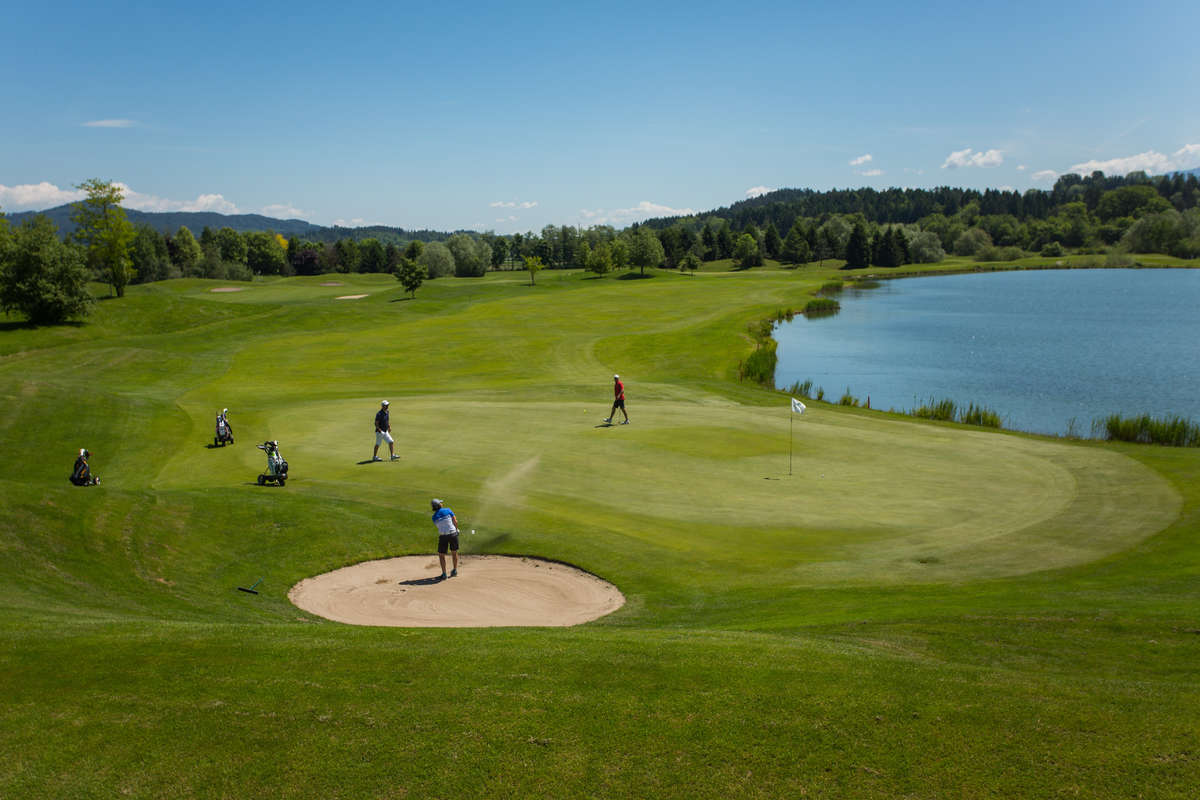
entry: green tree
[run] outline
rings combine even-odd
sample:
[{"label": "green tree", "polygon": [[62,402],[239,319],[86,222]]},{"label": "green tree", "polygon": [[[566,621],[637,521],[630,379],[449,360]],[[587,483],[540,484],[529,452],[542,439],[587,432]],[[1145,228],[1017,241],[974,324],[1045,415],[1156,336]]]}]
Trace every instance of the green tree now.
[{"label": "green tree", "polygon": [[170,255],[173,265],[178,269],[180,274],[186,276],[193,275],[203,257],[203,250],[188,228],[181,225],[171,241]]},{"label": "green tree", "polygon": [[940,238],[933,231],[922,231],[915,234],[909,244],[911,263],[937,263],[944,259],[945,253],[942,247]]},{"label": "green tree", "polygon": [[427,273],[425,267],[404,256],[400,261],[395,274],[405,291],[410,292],[410,297],[415,298],[415,293],[427,277]]},{"label": "green tree", "polygon": [[728,220],[723,220],[720,228],[717,233],[717,259],[732,258],[735,245],[734,238]]},{"label": "green tree", "polygon": [[19,311],[35,324],[58,324],[70,318],[84,316],[90,311],[93,300],[87,291],[88,271],[79,247],[59,239],[56,226],[46,216],[39,214],[27,221],[10,234],[6,231],[7,223],[0,220],[0,306],[6,312]]},{"label": "green tree", "polygon": [[454,274],[455,270],[455,263],[453,255],[447,246],[439,242],[431,242],[423,246],[416,262],[424,266],[430,279],[438,278]]},{"label": "green tree", "polygon": [[607,243],[602,242],[592,249],[588,257],[586,268],[590,271],[598,275],[603,275],[613,269],[612,247]]},{"label": "green tree", "polygon": [[221,261],[237,265],[247,265],[248,245],[246,238],[230,227],[224,226],[216,234],[216,240],[219,256]]},{"label": "green tree", "polygon": [[509,241],[503,237],[497,237],[491,244],[492,250],[491,265],[493,269],[498,270],[502,268],[508,258],[509,250]]},{"label": "green tree", "polygon": [[491,262],[491,249],[485,242],[476,239],[465,233],[455,233],[445,242],[454,258],[455,272],[456,277],[480,277],[486,274],[487,269]]},{"label": "green tree", "polygon": [[345,273],[356,272],[360,261],[360,256],[358,243],[352,239],[340,239],[333,244],[336,256],[336,268],[338,272]]},{"label": "green tree", "polygon": [[630,237],[629,246],[629,256],[631,265],[639,268],[643,276],[646,267],[656,267],[661,264],[664,258],[664,251],[661,243],[652,229],[641,225]]},{"label": "green tree", "polygon": [[954,254],[962,256],[973,256],[985,247],[990,247],[994,244],[987,232],[979,228],[970,228],[963,231],[954,242]]},{"label": "green tree", "polygon": [[770,222],[764,234],[764,249],[766,257],[776,260],[779,258],[783,248],[783,242],[774,222]]},{"label": "green tree", "polygon": [[619,271],[627,269],[629,265],[629,249],[625,240],[618,238],[612,242],[611,247],[613,269]]},{"label": "green tree", "polygon": [[264,232],[254,232],[246,234],[245,238],[247,245],[247,265],[252,272],[261,275],[272,275],[289,274],[293,271],[286,257],[286,251],[280,243],[277,237],[272,234]]},{"label": "green tree", "polygon": [[690,251],[682,257],[680,264],[680,270],[689,273],[694,277],[695,273],[700,267],[702,262],[696,253]]},{"label": "green tree", "polygon": [[544,266],[541,257],[533,255],[526,257],[524,265],[530,276],[531,282],[531,286],[535,284],[535,278],[536,272],[540,271]]},{"label": "green tree", "polygon": [[92,178],[75,187],[84,191],[88,197],[73,206],[72,221],[76,224],[75,239],[86,246],[88,264],[111,286],[117,297],[123,297],[125,288],[134,276],[128,250],[134,237],[134,230],[120,204],[123,199],[123,189],[114,183]]},{"label": "green tree", "polygon": [[741,269],[746,269],[755,265],[759,258],[758,243],[752,233],[743,233],[737,240],[732,258],[735,266]]},{"label": "green tree", "polygon": [[811,258],[811,253],[802,221],[797,219],[790,229],[781,249],[780,257],[784,263],[801,265],[807,263]]},{"label": "green tree", "polygon": [[415,262],[419,260],[424,248],[424,243],[419,240],[413,240],[409,242],[404,251],[404,257],[409,259]]},{"label": "green tree", "polygon": [[387,257],[385,249],[380,241],[375,238],[367,238],[358,243],[359,253],[358,271],[364,273],[381,273],[387,271]]},{"label": "green tree", "polygon": [[847,240],[845,257],[847,268],[861,268],[869,266],[871,253],[867,234],[865,226],[860,223],[854,226]]},{"label": "green tree", "polygon": [[163,280],[169,277],[170,263],[167,244],[163,236],[153,227],[144,223],[135,227],[135,232],[129,251],[132,266],[139,282]]}]

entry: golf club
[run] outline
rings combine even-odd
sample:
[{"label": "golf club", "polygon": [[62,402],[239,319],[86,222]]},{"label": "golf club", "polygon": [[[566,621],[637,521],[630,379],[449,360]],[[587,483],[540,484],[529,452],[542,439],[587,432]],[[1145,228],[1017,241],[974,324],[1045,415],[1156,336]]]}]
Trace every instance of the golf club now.
[{"label": "golf club", "polygon": [[240,586],[236,588],[241,591],[256,595],[260,593],[255,589],[262,581],[261,576],[252,586],[248,588]]}]

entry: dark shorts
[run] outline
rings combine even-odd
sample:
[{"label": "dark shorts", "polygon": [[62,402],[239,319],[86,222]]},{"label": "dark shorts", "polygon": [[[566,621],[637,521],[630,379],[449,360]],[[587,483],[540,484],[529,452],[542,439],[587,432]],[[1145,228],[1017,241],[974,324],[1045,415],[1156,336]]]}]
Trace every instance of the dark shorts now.
[{"label": "dark shorts", "polygon": [[625,406],[625,401],[623,397],[622,398],[616,399],[613,404],[613,408],[619,408],[624,410]]},{"label": "dark shorts", "polygon": [[438,554],[445,554],[449,551],[459,551],[459,536],[456,532],[455,534],[439,534],[438,543]]}]

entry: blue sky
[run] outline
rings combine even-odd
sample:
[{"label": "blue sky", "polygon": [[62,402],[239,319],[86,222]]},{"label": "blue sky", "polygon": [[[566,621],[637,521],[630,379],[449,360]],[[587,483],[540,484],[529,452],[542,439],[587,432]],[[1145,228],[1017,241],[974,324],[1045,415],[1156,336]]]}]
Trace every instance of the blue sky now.
[{"label": "blue sky", "polygon": [[322,224],[383,224],[412,228],[528,231],[552,224],[626,224],[645,217],[715,208],[773,188],[889,186],[1049,187],[1061,172],[1187,169],[1200,163],[1200,2],[1013,2],[1001,4],[847,2],[833,3],[390,3],[190,3],[34,4],[3,0],[0,31],[0,211],[44,208],[74,200],[74,185],[94,176],[127,186],[127,206],[147,210],[207,210],[303,218]]}]

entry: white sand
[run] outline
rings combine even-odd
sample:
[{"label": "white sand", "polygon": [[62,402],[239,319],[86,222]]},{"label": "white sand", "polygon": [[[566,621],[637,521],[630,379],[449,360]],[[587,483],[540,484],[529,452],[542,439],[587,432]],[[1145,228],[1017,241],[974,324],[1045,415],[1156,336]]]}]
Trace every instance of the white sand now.
[{"label": "white sand", "polygon": [[333,299],[338,300],[351,300],[364,298],[368,296],[368,294],[357,294],[355,295],[349,295],[339,296]]},{"label": "white sand", "polygon": [[236,292],[243,291],[245,287],[218,287],[210,289],[210,292],[219,293]]},{"label": "white sand", "polygon": [[[360,563],[298,582],[289,592],[289,599],[300,608],[331,620],[358,625],[420,627],[569,626],[593,620],[619,609],[626,600],[615,586],[569,565],[532,558],[505,556],[460,556],[459,576],[442,581],[437,554],[401,557]],[[452,560],[447,556],[448,570]]]}]

